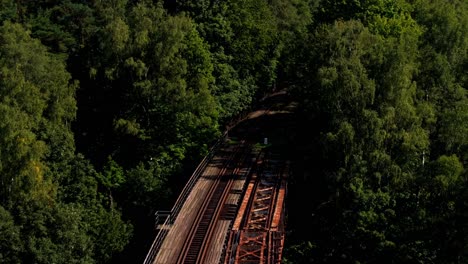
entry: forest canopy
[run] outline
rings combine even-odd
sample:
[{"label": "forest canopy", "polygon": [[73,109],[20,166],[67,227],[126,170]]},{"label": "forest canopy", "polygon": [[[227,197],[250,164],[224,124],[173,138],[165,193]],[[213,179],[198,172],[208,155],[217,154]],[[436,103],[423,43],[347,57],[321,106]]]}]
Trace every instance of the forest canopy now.
[{"label": "forest canopy", "polygon": [[296,153],[289,185],[289,210],[284,263],[464,263],[468,257],[468,2],[437,0],[255,0],[197,1],[117,0],[102,1],[56,0],[24,1],[0,0],[0,263],[128,263],[143,260],[151,240],[155,210],[169,207],[192,170],[231,122],[257,105],[261,98],[276,89],[285,89],[298,104],[296,116],[300,124],[294,133]]}]

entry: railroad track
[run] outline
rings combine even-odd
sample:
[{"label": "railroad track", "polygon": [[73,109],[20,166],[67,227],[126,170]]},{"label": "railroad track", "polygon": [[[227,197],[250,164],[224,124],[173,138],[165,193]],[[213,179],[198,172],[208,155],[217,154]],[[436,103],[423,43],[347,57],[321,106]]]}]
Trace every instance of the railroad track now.
[{"label": "railroad track", "polygon": [[[284,238],[282,221],[284,213],[283,204],[286,181],[282,178],[282,165],[276,164],[271,157],[265,158],[263,150],[252,155],[252,142],[243,141],[234,145],[219,141],[197,168],[182,192],[166,220],[160,227],[160,231],[153,243],[144,264],[156,263],[160,264],[199,263],[214,263],[218,261],[228,263],[246,263],[253,260],[257,263],[279,263]],[[248,139],[247,135],[257,134],[259,126],[254,124],[247,129],[243,138]],[[270,108],[255,112],[245,119],[256,118],[270,113]],[[250,137],[250,141],[256,141],[255,137]],[[255,159],[257,163],[251,164]]]},{"label": "railroad track", "polygon": [[224,203],[233,183],[233,177],[238,171],[240,166],[244,161],[250,150],[249,144],[242,142],[233,153],[216,178],[204,200],[202,207],[197,216],[189,232],[188,238],[185,243],[178,258],[177,263],[184,263],[188,264],[193,263],[203,263],[206,255],[216,221],[220,215]]}]

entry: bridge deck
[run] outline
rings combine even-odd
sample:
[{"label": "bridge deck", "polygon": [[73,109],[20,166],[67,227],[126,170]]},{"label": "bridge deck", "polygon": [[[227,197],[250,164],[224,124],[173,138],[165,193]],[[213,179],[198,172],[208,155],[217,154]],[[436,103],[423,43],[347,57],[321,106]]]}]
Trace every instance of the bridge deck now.
[{"label": "bridge deck", "polygon": [[[231,145],[221,149],[222,154],[216,156],[210,161],[191,191],[173,224],[170,228],[153,263],[162,264],[180,263],[184,261],[184,254],[187,254],[187,244],[190,245],[190,234],[196,223],[201,211],[204,211],[204,205],[210,195],[210,189],[215,188],[218,181],[233,181],[224,205],[219,205],[224,207],[219,218],[214,219],[214,231],[212,237],[207,239],[209,245],[202,245],[202,248],[207,247],[205,258],[210,259],[205,263],[215,263],[216,258],[219,262],[222,252],[222,248],[239,202],[245,180],[249,171],[251,155],[249,155],[250,147],[237,144],[239,145]],[[235,155],[241,152],[246,152],[245,155],[241,155],[242,160],[236,163],[233,168],[228,168],[233,161]]]},{"label": "bridge deck", "polygon": [[212,239],[209,245],[207,245],[207,255],[205,259],[204,258],[204,263],[219,263],[223,253],[223,248],[227,239],[229,234],[230,228],[235,217],[236,212],[242,198],[242,192],[243,192],[247,177],[250,172],[250,163],[247,159],[241,166],[237,174],[234,178],[234,182],[229,194],[223,206],[224,207],[222,211],[221,216],[217,220],[215,228]]},{"label": "bridge deck", "polygon": [[[269,103],[265,99],[265,107],[250,114],[239,122],[234,129],[229,129],[229,135],[239,138],[240,142],[227,142],[225,137],[199,165],[178,198],[169,216],[161,227],[160,231],[155,239],[145,260],[144,264],[162,263],[166,264],[215,263],[280,263],[284,243],[284,200],[286,195],[287,159],[288,154],[280,150],[289,149],[287,143],[290,138],[286,132],[290,130],[288,121],[291,117],[289,109],[291,105],[281,99],[283,94],[273,94]],[[272,147],[255,145],[256,152],[252,150],[254,144],[267,141],[276,143]]]},{"label": "bridge deck", "polygon": [[183,205],[177,218],[167,234],[161,247],[153,263],[162,264],[166,264],[177,263],[177,260],[185,243],[188,238],[189,232],[192,227],[190,224],[194,222],[197,215],[202,206],[204,200],[198,197],[206,197],[210,188],[215,182],[214,180],[222,170],[222,165],[226,158],[222,156],[215,156],[212,161],[207,166],[207,167],[189,195],[186,201]]}]

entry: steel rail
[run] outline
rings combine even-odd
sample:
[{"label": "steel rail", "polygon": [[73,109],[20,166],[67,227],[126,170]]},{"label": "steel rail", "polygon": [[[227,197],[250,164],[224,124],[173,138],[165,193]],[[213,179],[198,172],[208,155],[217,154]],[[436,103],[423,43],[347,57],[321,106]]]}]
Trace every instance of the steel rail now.
[{"label": "steel rail", "polygon": [[192,174],[175,203],[171,210],[169,215],[161,226],[160,230],[156,236],[144,261],[143,264],[152,264],[168,232],[168,229],[178,215],[185,201],[203,172],[208,164],[212,159],[215,153],[218,149],[221,144],[226,138],[228,132],[225,132],[210,149],[209,153],[204,157],[195,170]]},{"label": "steel rail", "polygon": [[[204,198],[201,208],[198,212],[193,223],[187,238],[186,243],[184,243],[183,247],[178,257],[177,263],[189,263],[193,262],[190,259],[194,258],[193,254],[198,254],[197,249],[195,253],[193,253],[192,243],[195,241],[195,243],[199,243],[200,236],[203,236],[202,240],[206,232],[205,228],[207,228],[211,221],[212,215],[211,209],[212,210],[216,209],[219,200],[212,200],[213,196],[218,189],[221,177],[226,174],[226,171],[229,170],[229,165],[234,161],[239,150],[243,145],[243,141],[240,146],[237,146],[236,150],[231,154],[225,163],[225,165],[219,172],[216,178],[214,183],[212,184],[208,193]],[[216,208],[207,208],[210,206],[216,205]],[[205,220],[202,226],[200,226],[203,220]],[[193,245],[197,247],[202,245]]]},{"label": "steel rail", "polygon": [[206,254],[209,247],[211,243],[214,230],[216,226],[216,223],[226,202],[231,189],[234,182],[234,176],[238,174],[241,170],[241,166],[245,161],[247,156],[249,155],[250,147],[248,144],[244,149],[240,159],[237,160],[237,164],[232,173],[227,180],[227,183],[224,189],[215,212],[214,211],[213,217],[211,220],[211,224],[209,227],[205,237],[202,244],[196,263],[205,263]]}]

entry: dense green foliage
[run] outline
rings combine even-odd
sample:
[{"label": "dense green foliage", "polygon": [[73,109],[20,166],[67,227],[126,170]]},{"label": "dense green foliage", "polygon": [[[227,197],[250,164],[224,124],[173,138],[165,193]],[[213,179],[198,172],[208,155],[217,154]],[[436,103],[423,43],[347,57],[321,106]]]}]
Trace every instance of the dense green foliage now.
[{"label": "dense green foliage", "polygon": [[289,203],[304,203],[300,212],[290,205],[285,263],[461,263],[468,258],[468,100],[468,3],[463,0],[352,0],[228,0],[224,1],[192,0],[181,1],[123,0],[95,1],[63,0],[20,1],[0,0],[0,263],[126,263],[142,261],[152,237],[153,214],[156,209],[168,209],[189,173],[230,121],[251,108],[262,97],[277,87],[287,86],[299,104],[298,115],[303,122],[296,134],[298,145],[290,186]]},{"label": "dense green foliage", "polygon": [[[104,1],[24,1],[2,0],[0,4],[0,167],[1,176],[0,197],[1,236],[0,263],[53,263],[74,262],[81,263],[132,262],[143,257],[152,238],[153,213],[157,209],[167,209],[185,179],[182,175],[186,175],[207,151],[209,146],[221,133],[230,120],[249,108],[274,83],[286,29],[279,29],[280,20],[275,18],[276,9],[266,1],[228,1],[220,4],[207,1],[186,1],[175,4],[147,0],[135,1],[120,0]],[[275,7],[282,5],[294,9],[289,1],[275,1]],[[290,23],[282,19],[283,28]]]},{"label": "dense green foliage", "polygon": [[311,189],[318,193],[311,196],[315,201],[301,212],[292,212],[293,232],[291,239],[296,241],[288,250],[287,258],[292,263],[462,263],[468,257],[466,200],[467,184],[467,143],[466,139],[468,100],[466,92],[466,68],[468,60],[468,6],[466,1],[320,1],[313,13],[315,18],[302,48],[302,53],[306,59],[302,64],[297,64],[297,76],[294,90],[302,104],[303,118],[315,129],[306,129],[303,136],[314,140],[304,151],[313,168],[298,168],[294,191],[305,193]]},{"label": "dense green foliage", "polygon": [[1,96],[1,137],[0,152],[2,233],[2,253],[0,257],[2,263],[15,263],[22,262],[45,263],[61,262],[65,259],[77,263],[109,260],[113,251],[122,250],[129,238],[131,227],[121,220],[120,213],[113,208],[105,205],[105,200],[97,191],[96,172],[79,156],[74,156],[74,146],[70,123],[75,118],[76,106],[74,95],[77,84],[71,81],[70,75],[65,69],[63,57],[49,53],[39,41],[30,37],[29,33],[19,24],[4,22],[0,30]]}]

